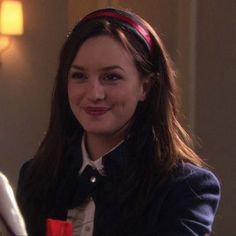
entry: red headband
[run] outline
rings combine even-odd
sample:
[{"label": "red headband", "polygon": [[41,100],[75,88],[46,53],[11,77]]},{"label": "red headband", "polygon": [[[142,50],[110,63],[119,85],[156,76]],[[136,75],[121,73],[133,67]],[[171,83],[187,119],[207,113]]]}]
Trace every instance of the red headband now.
[{"label": "red headband", "polygon": [[112,17],[126,23],[127,24],[131,26],[138,32],[141,34],[149,48],[152,49],[153,47],[151,38],[149,33],[143,26],[139,24],[129,17],[124,15],[119,14],[115,12],[96,12],[90,14],[81,20],[84,21],[98,17]]}]

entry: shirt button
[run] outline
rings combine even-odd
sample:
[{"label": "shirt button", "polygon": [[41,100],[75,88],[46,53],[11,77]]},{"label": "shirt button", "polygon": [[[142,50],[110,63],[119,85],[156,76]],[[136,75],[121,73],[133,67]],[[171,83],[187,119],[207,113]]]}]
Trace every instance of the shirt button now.
[{"label": "shirt button", "polygon": [[90,226],[86,226],[85,229],[86,232],[88,232],[92,229],[91,228]]},{"label": "shirt button", "polygon": [[92,183],[95,183],[96,181],[96,177],[92,176],[90,179],[91,184]]}]

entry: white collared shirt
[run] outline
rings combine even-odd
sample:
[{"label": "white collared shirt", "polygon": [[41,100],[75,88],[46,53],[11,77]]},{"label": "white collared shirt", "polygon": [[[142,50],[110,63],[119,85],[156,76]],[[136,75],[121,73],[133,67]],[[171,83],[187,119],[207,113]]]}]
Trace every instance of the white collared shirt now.
[{"label": "white collared shirt", "polygon": [[[68,210],[67,217],[67,221],[71,222],[73,227],[73,236],[92,236],[93,234],[94,224],[95,204],[92,198],[90,197],[81,205],[80,206],[73,209]],[[89,157],[85,144],[85,134],[82,139],[81,145],[82,151],[82,157],[83,159],[82,166],[79,171],[80,175],[84,170],[87,165],[89,165],[97,169],[100,175],[105,175],[104,168],[102,162],[102,157],[101,157],[95,161],[92,161]],[[122,143],[123,142],[122,140],[119,144],[115,145],[112,149],[108,151],[105,155],[112,151]]]}]

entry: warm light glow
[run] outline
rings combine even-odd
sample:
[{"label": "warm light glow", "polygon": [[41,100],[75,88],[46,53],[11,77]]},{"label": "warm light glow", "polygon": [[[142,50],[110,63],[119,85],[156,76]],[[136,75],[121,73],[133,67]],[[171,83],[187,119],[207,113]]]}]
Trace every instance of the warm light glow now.
[{"label": "warm light glow", "polygon": [[0,36],[0,54],[8,48],[10,44],[9,38],[2,36]]},{"label": "warm light glow", "polygon": [[12,0],[3,0],[1,6],[1,12],[0,17],[1,15],[0,21],[1,25],[0,26],[1,34],[12,35],[19,35],[23,34],[23,15],[22,4],[20,1]]}]

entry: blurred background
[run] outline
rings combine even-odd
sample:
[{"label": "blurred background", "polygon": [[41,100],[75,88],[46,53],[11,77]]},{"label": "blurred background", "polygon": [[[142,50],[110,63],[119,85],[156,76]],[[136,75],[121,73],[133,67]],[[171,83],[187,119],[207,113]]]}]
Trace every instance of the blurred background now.
[{"label": "blurred background", "polygon": [[215,222],[213,235],[226,236],[236,236],[235,218],[236,206],[236,110],[236,56],[236,0],[140,0],[47,0],[23,0],[24,18],[24,35],[11,37],[12,42],[10,48],[1,55],[0,80],[0,169],[9,179],[15,190],[16,188],[19,170],[24,161],[32,158],[47,128],[49,115],[51,92],[57,68],[59,51],[68,33],[79,19],[89,12],[102,7],[111,6],[132,10],[143,17],[153,25],[164,42],[175,64],[177,72],[182,104],[181,112],[184,125],[193,134],[198,153],[207,161],[221,182],[222,188],[222,199]]}]

